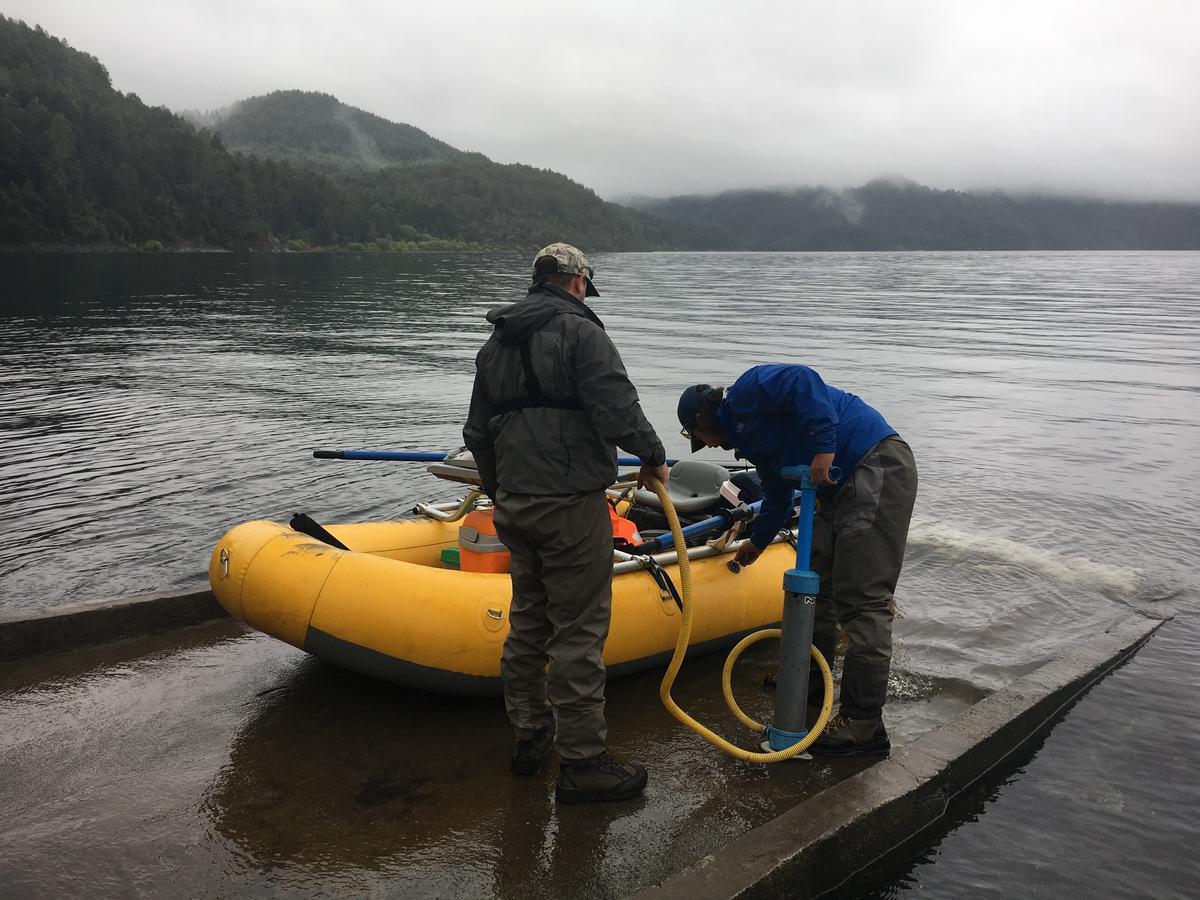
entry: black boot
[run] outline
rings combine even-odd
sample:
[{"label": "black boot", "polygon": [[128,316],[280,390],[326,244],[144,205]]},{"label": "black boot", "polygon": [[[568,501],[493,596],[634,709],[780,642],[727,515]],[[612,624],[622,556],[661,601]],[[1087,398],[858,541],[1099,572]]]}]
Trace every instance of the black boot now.
[{"label": "black boot", "polygon": [[840,714],[831,720],[819,739],[810,746],[810,751],[816,755],[845,757],[863,755],[888,755],[890,751],[890,740],[881,717],[872,719],[852,719]]},{"label": "black boot", "polygon": [[529,776],[533,775],[541,770],[542,764],[554,746],[555,730],[552,726],[547,726],[534,732],[530,738],[517,740],[512,751],[511,769],[514,774]]},{"label": "black boot", "polygon": [[829,724],[820,738],[809,749],[816,754],[830,756],[887,755],[890,751],[890,740],[882,719],[882,709],[885,703],[889,668],[889,660],[865,659],[854,653],[846,655],[842,676],[840,696],[840,712]]},{"label": "black boot", "polygon": [[638,765],[620,763],[614,760],[605,752],[591,759],[576,761],[560,760],[560,767],[556,787],[556,800],[566,804],[603,801],[618,801],[635,797],[644,790],[648,779],[646,770]]}]

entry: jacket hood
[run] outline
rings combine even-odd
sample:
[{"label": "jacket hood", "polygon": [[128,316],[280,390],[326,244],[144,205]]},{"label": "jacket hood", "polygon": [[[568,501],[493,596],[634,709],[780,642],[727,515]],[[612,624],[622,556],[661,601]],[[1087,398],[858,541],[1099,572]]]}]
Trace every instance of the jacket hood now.
[{"label": "jacket hood", "polygon": [[525,299],[512,304],[492,309],[486,315],[487,320],[494,325],[496,338],[503,344],[519,344],[540,329],[555,315],[576,315],[590,320],[602,328],[604,323],[582,302],[553,285],[541,283],[533,286]]}]

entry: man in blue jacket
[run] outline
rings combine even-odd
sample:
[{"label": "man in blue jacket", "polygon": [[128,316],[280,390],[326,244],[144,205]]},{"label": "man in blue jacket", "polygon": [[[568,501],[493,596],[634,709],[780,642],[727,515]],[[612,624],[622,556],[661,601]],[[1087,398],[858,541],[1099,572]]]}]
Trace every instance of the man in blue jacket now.
[{"label": "man in blue jacket", "polygon": [[[751,565],[793,515],[792,487],[780,477],[783,466],[807,464],[820,501],[814,524],[811,565],[821,578],[813,642],[826,659],[833,660],[838,623],[849,638],[842,677],[839,713],[811,749],[817,753],[842,756],[889,753],[890,743],[882,718],[892,651],[893,594],[902,566],[908,530],[917,490],[917,471],[911,450],[880,414],[857,396],[826,384],[815,370],[801,365],[767,364],[749,369],[727,389],[701,384],[687,388],[679,400],[678,415],[693,452],[705,446],[728,448],[757,467],[765,497],[748,539],[735,556],[741,565]],[[811,699],[819,703],[820,680],[813,679]],[[833,466],[842,470],[838,482],[829,477]]]}]

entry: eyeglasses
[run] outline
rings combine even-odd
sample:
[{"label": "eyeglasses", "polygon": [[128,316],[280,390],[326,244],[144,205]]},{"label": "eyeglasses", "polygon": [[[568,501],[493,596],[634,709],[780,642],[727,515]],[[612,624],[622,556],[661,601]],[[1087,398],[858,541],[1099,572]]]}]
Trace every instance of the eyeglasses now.
[{"label": "eyeglasses", "polygon": [[689,440],[694,440],[693,435],[691,431],[687,428],[681,428],[680,432],[683,437]]}]

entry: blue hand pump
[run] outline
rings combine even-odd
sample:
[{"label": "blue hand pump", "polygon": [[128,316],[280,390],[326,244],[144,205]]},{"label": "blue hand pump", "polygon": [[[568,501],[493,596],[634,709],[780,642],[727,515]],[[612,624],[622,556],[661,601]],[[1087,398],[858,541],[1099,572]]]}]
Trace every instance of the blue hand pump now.
[{"label": "blue hand pump", "polygon": [[[767,727],[767,742],[773,751],[786,749],[807,736],[806,720],[812,639],[815,619],[815,606],[820,584],[819,575],[810,569],[816,486],[810,479],[808,465],[782,467],[781,476],[797,488],[801,496],[796,545],[796,566],[785,573],[783,583],[785,593],[779,663],[773,723]],[[831,469],[831,477],[836,478],[838,473]]]}]

